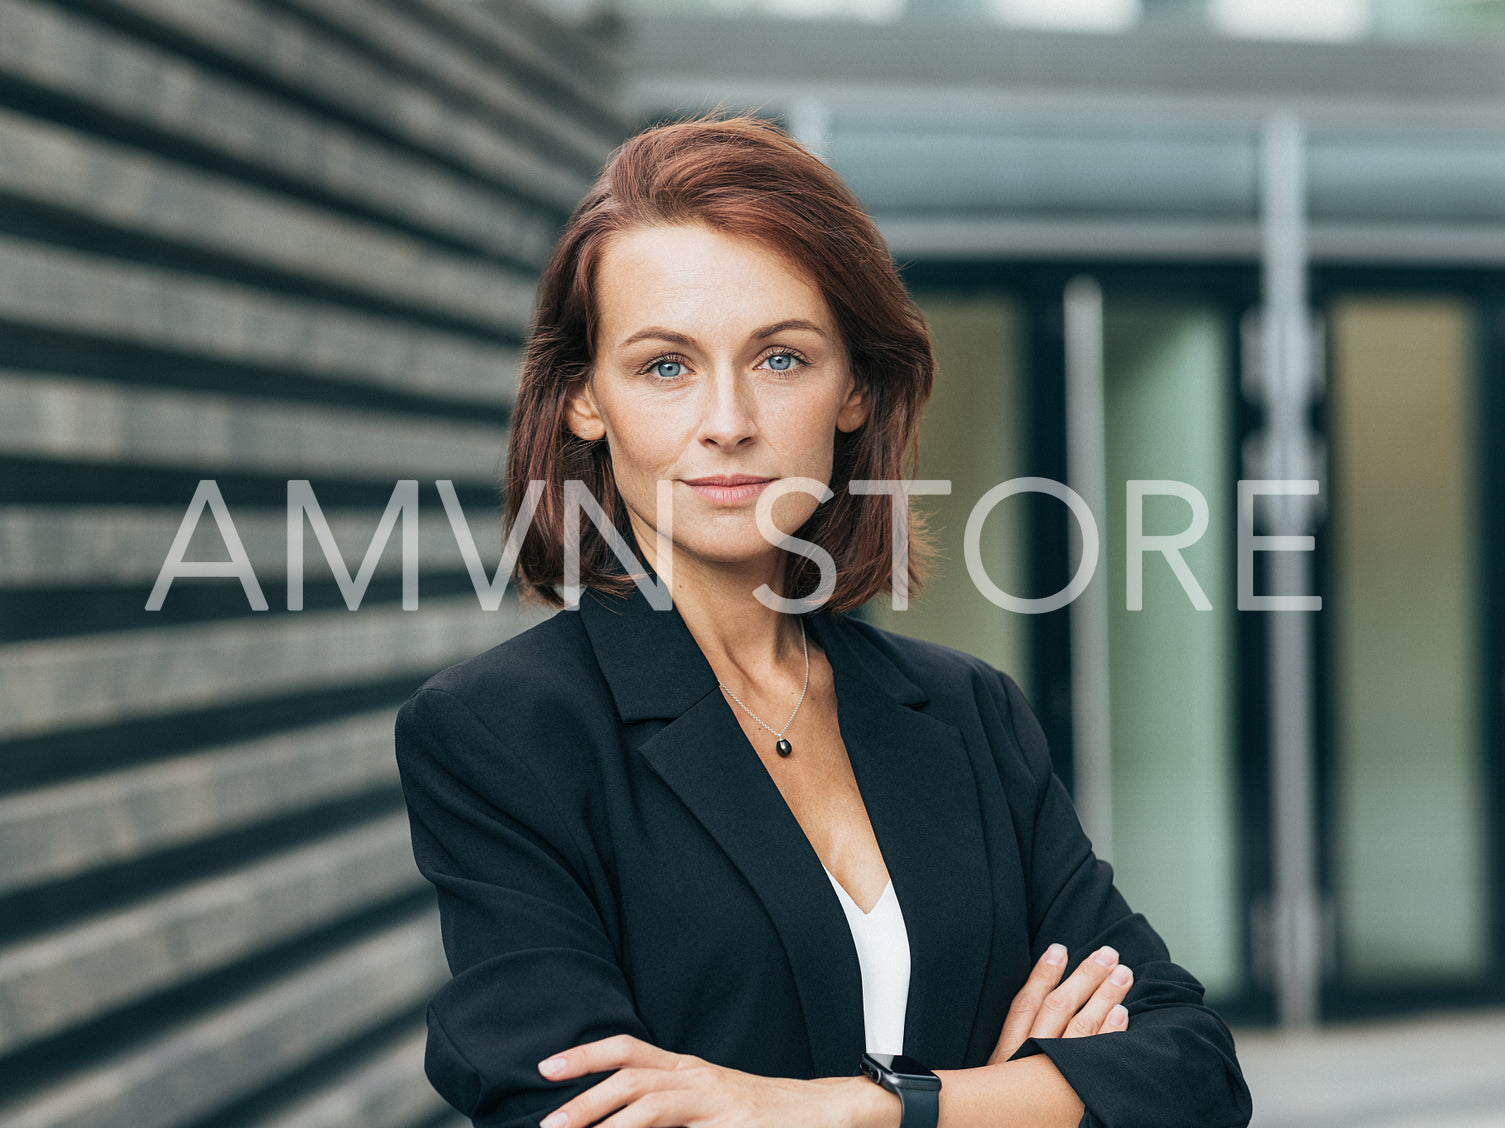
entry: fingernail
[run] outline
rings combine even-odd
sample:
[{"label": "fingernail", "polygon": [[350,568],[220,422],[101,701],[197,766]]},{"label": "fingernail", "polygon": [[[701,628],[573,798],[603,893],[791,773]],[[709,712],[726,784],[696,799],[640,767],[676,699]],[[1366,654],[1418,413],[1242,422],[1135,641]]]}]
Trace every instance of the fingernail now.
[{"label": "fingernail", "polygon": [[1058,943],[1053,943],[1048,948],[1044,956],[1044,961],[1047,965],[1058,966],[1065,962],[1067,955],[1067,950],[1065,946]]},{"label": "fingernail", "polygon": [[568,1123],[568,1116],[561,1111],[555,1111],[544,1118],[540,1123],[540,1128],[565,1128]]},{"label": "fingernail", "polygon": [[1126,986],[1132,981],[1132,971],[1126,966],[1121,965],[1113,971],[1109,977],[1109,981],[1115,985],[1120,986]]},{"label": "fingernail", "polygon": [[1105,967],[1112,967],[1118,960],[1118,953],[1112,947],[1104,946],[1095,954],[1094,958],[1096,962]]},{"label": "fingernail", "polygon": [[563,1071],[566,1065],[566,1061],[563,1057],[555,1056],[541,1062],[538,1067],[541,1073],[550,1076],[557,1074]]},{"label": "fingernail", "polygon": [[1125,1007],[1121,1005],[1116,1005],[1110,1012],[1108,1019],[1110,1025],[1116,1027],[1122,1027],[1126,1025],[1128,1017],[1128,1013]]}]

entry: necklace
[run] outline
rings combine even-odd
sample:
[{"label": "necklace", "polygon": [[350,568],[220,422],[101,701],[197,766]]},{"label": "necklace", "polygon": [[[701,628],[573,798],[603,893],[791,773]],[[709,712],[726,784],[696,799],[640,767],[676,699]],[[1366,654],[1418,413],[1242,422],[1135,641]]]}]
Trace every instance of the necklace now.
[{"label": "necklace", "polygon": [[788,740],[784,738],[784,734],[792,724],[804,700],[808,690],[809,670],[808,644],[803,619],[799,619],[805,664],[804,685],[798,702],[782,730],[776,730],[761,719],[749,708],[726,686],[718,682],[721,689],[741,708],[761,726],[776,736],[775,750],[780,757],[788,757],[792,752],[792,746]]}]

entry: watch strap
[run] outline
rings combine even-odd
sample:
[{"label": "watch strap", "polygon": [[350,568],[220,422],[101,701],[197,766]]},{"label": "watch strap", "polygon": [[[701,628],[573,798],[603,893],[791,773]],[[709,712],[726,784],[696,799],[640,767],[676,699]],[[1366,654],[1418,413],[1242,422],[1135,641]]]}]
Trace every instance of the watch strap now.
[{"label": "watch strap", "polygon": [[900,1128],[937,1128],[939,1107],[939,1089],[918,1089],[903,1087],[897,1087],[889,1091],[895,1091],[901,1100],[901,1117]]},{"label": "watch strap", "polygon": [[859,1070],[884,1089],[897,1095],[901,1102],[901,1117],[900,1128],[937,1128],[939,1109],[939,1092],[941,1085],[939,1078],[923,1064],[903,1055],[875,1055],[864,1052],[859,1063]]}]

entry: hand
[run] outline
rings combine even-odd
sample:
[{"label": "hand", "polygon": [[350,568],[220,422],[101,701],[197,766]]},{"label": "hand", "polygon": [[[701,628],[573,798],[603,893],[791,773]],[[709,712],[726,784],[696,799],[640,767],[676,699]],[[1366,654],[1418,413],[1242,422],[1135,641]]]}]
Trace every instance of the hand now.
[{"label": "hand", "polygon": [[1065,947],[1053,943],[1037,964],[1013,1000],[997,1044],[989,1060],[989,1064],[1007,1061],[1029,1037],[1079,1037],[1120,1032],[1128,1028],[1128,1011],[1121,1005],[1133,982],[1132,970],[1119,964],[1117,951],[1105,946],[1083,961],[1066,981],[1057,986],[1068,959]]},{"label": "hand", "polygon": [[715,1065],[697,1057],[671,1052],[624,1034],[573,1047],[539,1064],[539,1071],[549,1080],[562,1081],[597,1072],[616,1072],[571,1099],[542,1121],[542,1128],[580,1128],[599,1124],[603,1128],[797,1128],[826,1128],[831,1125],[853,1123],[855,1110],[870,1108],[875,1100],[894,1099],[863,1077],[800,1080],[764,1077]]}]

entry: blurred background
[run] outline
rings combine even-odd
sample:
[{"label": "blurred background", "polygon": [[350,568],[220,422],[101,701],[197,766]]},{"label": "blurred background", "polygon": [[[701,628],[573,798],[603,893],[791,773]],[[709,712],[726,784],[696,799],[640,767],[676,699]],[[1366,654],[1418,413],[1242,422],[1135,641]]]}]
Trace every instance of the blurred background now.
[{"label": "blurred background", "polygon": [[[1031,696],[1100,854],[1238,1030],[1261,1125],[1501,1125],[1505,1114],[1505,598],[1505,2],[1473,0],[0,0],[0,1124],[41,1128],[423,1128],[456,1123],[422,1078],[423,1004],[446,975],[429,891],[413,869],[390,741],[394,707],[429,674],[532,622],[509,597],[482,611],[471,573],[499,560],[497,474],[534,283],[560,224],[614,144],[647,122],[717,107],[776,117],[840,171],[879,222],[931,324],[943,371],[924,428],[920,477],[952,480],[950,497],[925,499],[944,559],[923,600],[864,610],[873,622],[970,650],[1016,675]],[[1093,583],[1068,609],[1025,616],[988,603],[966,568],[969,516],[990,487],[1026,474],[1070,483],[1090,504],[1102,543]],[[1081,563],[1081,541],[1058,500],[1021,494],[979,511],[974,550],[999,589],[1030,598],[1061,590]],[[1129,480],[1186,482],[1206,500],[1206,533],[1183,552],[1192,586],[1156,551],[1144,556],[1142,609],[1130,610],[1129,529],[1171,538],[1193,525],[1193,506],[1160,486],[1131,504]],[[156,613],[144,608],[192,501],[199,516],[185,559],[224,562],[232,523],[260,590],[227,576],[176,579]],[[365,556],[398,480],[417,479],[418,609],[405,609],[398,534]],[[1315,595],[1320,612],[1240,611],[1239,529],[1314,539],[1312,552],[1255,552],[1244,596]],[[303,514],[303,609],[288,612],[288,480],[309,480],[339,565]],[[1317,495],[1256,499],[1240,522],[1239,479],[1315,480]]]}]

